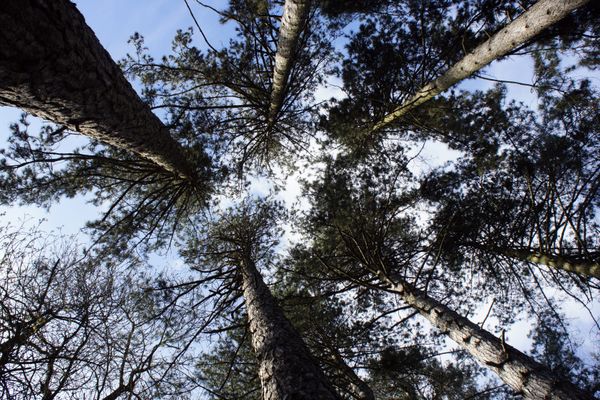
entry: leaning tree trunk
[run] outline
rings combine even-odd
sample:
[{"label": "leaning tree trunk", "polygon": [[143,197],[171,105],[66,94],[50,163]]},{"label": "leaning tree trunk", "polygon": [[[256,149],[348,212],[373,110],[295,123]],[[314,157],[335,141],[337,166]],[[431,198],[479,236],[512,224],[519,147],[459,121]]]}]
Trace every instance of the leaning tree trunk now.
[{"label": "leaning tree trunk", "polygon": [[270,126],[274,123],[282,107],[284,102],[287,83],[294,61],[296,53],[296,49],[300,35],[307,18],[310,7],[310,0],[286,0],[280,26],[279,34],[272,81],[272,86],[271,99],[268,118]]},{"label": "leaning tree trunk", "polygon": [[195,181],[195,168],[187,162],[183,151],[160,120],[139,97],[125,78],[120,69],[100,43],[73,3],[65,0],[1,0],[0,5],[0,104],[16,106],[28,112],[119,148],[134,152],[183,178]]},{"label": "leaning tree trunk", "polygon": [[600,265],[599,263],[575,260],[570,257],[557,255],[553,255],[530,251],[526,249],[512,249],[501,252],[506,256],[524,261],[530,262],[543,265],[557,269],[578,274],[582,276],[594,277],[600,279]]},{"label": "leaning tree trunk", "polygon": [[297,400],[328,399],[339,399],[333,388],[309,352],[308,348],[276,302],[251,259],[247,256],[239,267],[242,278],[244,296],[250,329],[252,346],[258,360],[258,373],[261,383],[264,400],[274,400],[293,399]]},{"label": "leaning tree trunk", "polygon": [[586,393],[568,381],[553,374],[549,369],[490,333],[468,319],[461,316],[441,303],[428,296],[422,291],[414,287],[401,279],[390,280],[385,274],[381,273],[380,278],[389,286],[390,290],[400,295],[405,302],[414,308],[434,325],[467,351],[481,363],[492,370],[508,385],[527,399],[562,400],[593,400],[592,395]]},{"label": "leaning tree trunk", "polygon": [[372,132],[379,130],[398,119],[410,111],[451,87],[455,84],[475,73],[493,61],[507,54],[518,46],[530,40],[545,29],[559,21],[577,8],[586,4],[590,0],[540,0],[528,10],[486,41],[480,45],[450,68],[446,73],[423,87],[413,96],[399,106],[372,127]]}]

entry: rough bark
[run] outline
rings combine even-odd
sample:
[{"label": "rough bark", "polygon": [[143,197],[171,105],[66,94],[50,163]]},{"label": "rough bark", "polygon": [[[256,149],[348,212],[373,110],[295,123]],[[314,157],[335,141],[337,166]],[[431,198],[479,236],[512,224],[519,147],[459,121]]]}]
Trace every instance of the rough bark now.
[{"label": "rough bark", "polygon": [[547,368],[484,329],[440,303],[401,279],[390,280],[383,272],[379,277],[389,286],[390,290],[400,295],[405,302],[414,308],[437,328],[446,334],[474,357],[482,364],[494,371],[504,382],[526,399],[563,400],[593,400],[592,395],[586,393],[569,382],[555,375]]},{"label": "rough bark", "polygon": [[0,6],[0,104],[16,106],[32,114],[62,125],[113,146],[133,152],[186,179],[195,180],[195,169],[186,160],[184,152],[161,121],[139,97],[123,75],[120,69],[100,43],[73,3],[65,0],[2,0]]},{"label": "rough bark", "polygon": [[252,346],[258,359],[259,369],[258,374],[261,381],[263,400],[275,400],[292,399],[296,400],[329,399],[340,399],[310,354],[308,349],[299,335],[285,316],[268,289],[252,260],[247,257],[239,266],[242,277],[244,296],[250,329]]},{"label": "rough bark", "polygon": [[422,104],[478,71],[493,61],[507,54],[513,49],[530,40],[545,29],[559,21],[574,10],[586,4],[590,0],[540,0],[529,9],[488,40],[477,47],[454,65],[440,77],[424,86],[413,96],[373,126],[372,132],[378,131],[401,117],[411,110]]},{"label": "rough bark", "polygon": [[575,260],[568,257],[556,255],[545,254],[537,252],[532,252],[525,249],[514,249],[505,251],[504,254],[509,257],[538,264],[545,265],[557,269],[578,274],[584,276],[594,277],[600,279],[600,264],[598,263]]},{"label": "rough bark", "polygon": [[296,49],[301,32],[306,22],[310,6],[310,0],[286,0],[280,26],[273,74],[272,85],[271,99],[269,111],[269,125],[274,123],[283,104],[285,96],[287,81],[295,59]]}]

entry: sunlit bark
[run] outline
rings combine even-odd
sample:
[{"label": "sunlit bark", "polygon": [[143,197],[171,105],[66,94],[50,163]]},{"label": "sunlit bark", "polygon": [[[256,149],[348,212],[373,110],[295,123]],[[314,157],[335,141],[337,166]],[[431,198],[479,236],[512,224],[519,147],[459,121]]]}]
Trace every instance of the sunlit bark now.
[{"label": "sunlit bark", "polygon": [[269,124],[273,124],[284,102],[287,82],[293,64],[299,37],[308,17],[309,5],[309,0],[285,0],[284,9],[280,27],[273,74],[271,98],[269,113]]},{"label": "sunlit bark", "polygon": [[547,368],[505,342],[503,338],[499,338],[442,304],[400,278],[389,279],[385,274],[381,273],[380,278],[388,285],[390,290],[399,295],[406,303],[414,308],[437,328],[467,351],[483,365],[491,369],[508,385],[527,399],[563,400],[584,399],[591,400],[592,396],[584,392],[569,382],[554,374]]},{"label": "sunlit bark", "polygon": [[600,279],[600,264],[596,263],[576,260],[564,256],[547,254],[529,251],[525,249],[517,249],[513,250],[508,250],[504,252],[505,255],[517,259],[547,266],[552,268],[574,273],[584,276],[595,277]]},{"label": "sunlit bark", "polygon": [[410,98],[373,126],[372,132],[378,131],[397,120],[411,110],[426,102],[462,80],[470,76],[495,60],[507,54],[518,46],[525,43],[547,28],[559,21],[577,8],[586,4],[590,0],[541,0],[489,39],[477,47],[454,65],[443,75],[421,88]]}]

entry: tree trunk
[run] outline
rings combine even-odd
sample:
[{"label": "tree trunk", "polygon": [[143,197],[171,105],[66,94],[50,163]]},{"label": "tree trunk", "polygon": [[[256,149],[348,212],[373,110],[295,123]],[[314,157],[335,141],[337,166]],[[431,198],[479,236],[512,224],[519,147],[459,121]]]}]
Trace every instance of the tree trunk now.
[{"label": "tree trunk", "polygon": [[73,3],[65,0],[1,0],[0,8],[0,104],[15,106],[23,109],[32,114],[51,121],[113,146],[133,152],[156,163],[165,169],[195,183],[195,168],[189,163],[181,147],[170,135],[168,129],[139,97],[125,78],[120,69],[100,43]]},{"label": "tree trunk", "polygon": [[545,29],[559,21],[577,8],[585,4],[590,0],[540,0],[507,26],[480,45],[449,69],[445,74],[421,88],[417,93],[398,107],[394,111],[387,115],[372,128],[372,132],[378,131],[401,117],[409,111],[422,104],[478,71],[496,59],[508,54],[511,50],[533,38]]},{"label": "tree trunk", "polygon": [[239,266],[242,279],[243,291],[251,334],[251,342],[257,358],[259,366],[258,374],[261,381],[263,400],[275,400],[292,399],[296,400],[329,399],[339,399],[336,393],[322,372],[303,341],[277,304],[251,259],[247,256]]},{"label": "tree trunk", "polygon": [[533,252],[526,249],[511,249],[503,252],[506,256],[517,259],[543,265],[562,270],[578,274],[584,276],[594,277],[600,279],[600,264],[598,263],[574,260],[569,257],[556,255],[551,255],[537,252]]},{"label": "tree trunk", "polygon": [[284,9],[281,21],[273,74],[271,98],[269,113],[269,124],[272,125],[275,121],[283,105],[286,89],[287,81],[293,64],[299,37],[306,21],[310,7],[310,0],[285,0]]},{"label": "tree trunk", "polygon": [[412,286],[402,279],[391,280],[385,274],[381,273],[380,278],[394,292],[401,296],[406,303],[414,308],[437,328],[446,334],[474,357],[482,364],[494,371],[504,382],[527,399],[562,400],[593,400],[592,395],[584,392],[569,382],[555,375],[547,368],[520,351],[505,343],[503,339],[496,337],[468,319],[461,316],[441,303],[433,299],[420,290]]}]

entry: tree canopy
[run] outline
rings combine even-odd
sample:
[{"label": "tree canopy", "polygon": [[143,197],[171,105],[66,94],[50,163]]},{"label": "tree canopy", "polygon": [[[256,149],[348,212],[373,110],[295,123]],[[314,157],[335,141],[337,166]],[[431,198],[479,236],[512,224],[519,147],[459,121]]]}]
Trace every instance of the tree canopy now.
[{"label": "tree canopy", "polygon": [[[172,4],[188,13],[191,27],[179,26],[169,54],[156,54],[141,32],[130,36],[130,53],[115,63],[75,5],[66,0],[7,0],[0,7],[0,104],[19,107],[25,113],[8,127],[0,151],[0,206],[32,205],[49,210],[64,199],[85,196],[100,212],[82,227],[83,239],[45,231],[42,226],[4,224],[0,229],[0,396],[9,399],[354,399],[358,400],[393,399],[600,399],[598,298],[600,286],[600,144],[597,73],[600,36],[600,6],[585,0],[558,1],[418,0],[387,1],[231,0],[220,9],[198,0]],[[208,15],[233,30],[231,36],[217,45],[202,28]],[[514,61],[530,75],[500,79],[487,73]],[[592,345],[578,346],[577,317],[589,320]],[[530,89],[528,102],[513,95],[515,85]],[[40,130],[32,128],[30,113],[47,120]],[[295,199],[283,195],[292,183],[302,189]],[[339,89],[331,99],[321,94],[336,85]],[[257,193],[256,185],[269,186],[269,193]]]}]

